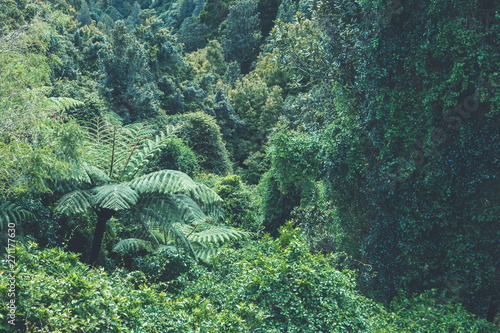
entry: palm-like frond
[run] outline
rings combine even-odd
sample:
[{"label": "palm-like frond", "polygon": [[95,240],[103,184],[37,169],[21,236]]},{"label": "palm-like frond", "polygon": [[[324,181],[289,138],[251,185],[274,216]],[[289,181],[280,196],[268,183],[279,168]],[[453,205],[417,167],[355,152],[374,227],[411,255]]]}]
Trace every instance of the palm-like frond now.
[{"label": "palm-like frond", "polygon": [[123,167],[122,175],[122,179],[128,180],[132,179],[136,176],[141,174],[146,168],[151,161],[160,154],[161,150],[166,147],[167,143],[167,136],[162,132],[161,132],[155,136],[154,140],[148,139],[143,141],[140,147],[135,148],[131,149]]},{"label": "palm-like frond", "polygon": [[57,207],[57,211],[68,214],[74,214],[83,213],[87,211],[94,206],[94,199],[91,191],[85,190],[76,190],[66,194],[60,199]]},{"label": "palm-like frond", "polygon": [[205,222],[206,216],[199,205],[190,197],[185,195],[171,195],[179,208],[181,215],[181,222],[192,224],[196,224],[200,223]]},{"label": "palm-like frond", "polygon": [[95,184],[100,185],[112,182],[112,180],[108,175],[108,174],[101,169],[93,165],[89,165],[88,163],[85,163],[84,166],[85,173],[87,177],[86,181],[91,184]]},{"label": "palm-like frond", "polygon": [[[238,240],[251,237],[253,233],[231,228],[217,227],[211,227],[205,230],[197,231],[199,226],[195,226],[182,223],[170,223],[164,225],[164,229],[149,229],[150,234],[145,237],[139,236],[143,231],[139,231],[136,236],[143,241],[149,243],[147,249],[144,245],[142,248],[152,252],[160,247],[152,242],[152,235],[155,241],[159,241],[163,245],[180,244],[182,248],[186,250],[194,259],[198,258],[208,262],[210,257],[218,253],[218,249],[213,247],[234,240]],[[137,250],[126,244],[120,244],[125,241],[120,241],[114,249],[116,251]],[[133,246],[139,245],[139,242]]]},{"label": "palm-like frond", "polygon": [[194,206],[199,206],[204,213],[217,219],[223,215],[223,211],[221,207],[222,199],[210,188],[202,184],[197,184],[187,175],[179,171],[171,170],[161,170],[137,178],[127,183],[139,193],[149,193],[172,194],[184,195],[186,200],[179,200],[183,197],[177,197],[181,206],[187,209],[185,212],[189,211],[194,213],[198,209]]},{"label": "palm-like frond", "polygon": [[144,194],[140,196],[140,198],[136,206],[141,208],[137,210],[138,220],[145,221],[150,228],[165,228],[161,225],[168,223],[178,222],[182,221],[182,214],[176,201],[172,195]]},{"label": "palm-like frond", "polygon": [[135,238],[125,239],[120,241],[113,247],[113,251],[116,252],[126,253],[129,252],[138,252],[141,250],[145,250],[149,252],[154,252],[158,248],[153,242],[146,240]]},{"label": "palm-like frond", "polygon": [[4,230],[4,226],[8,226],[10,222],[11,223],[17,224],[24,220],[31,218],[33,214],[17,205],[11,202],[6,201],[0,204],[0,230]]},{"label": "palm-like frond", "polygon": [[149,163],[161,150],[165,146],[167,142],[165,134],[161,133],[153,137],[155,131],[151,128],[141,123],[132,124],[125,126],[99,118],[93,123],[87,127],[89,136],[88,145],[89,152],[94,158],[94,164],[100,169],[105,171],[109,177],[117,181],[122,181],[131,179],[137,175],[141,174]]},{"label": "palm-like frond", "polygon": [[194,250],[198,258],[206,262],[209,262],[211,258],[212,257],[218,254],[219,250],[220,249],[215,248],[199,247],[194,246]]},{"label": "palm-like frond", "polygon": [[197,204],[189,197],[184,195],[168,194],[159,195],[151,194],[146,194],[141,196],[137,204],[140,208],[137,212],[141,220],[147,221],[148,225],[153,228],[168,229],[169,226],[164,227],[163,224],[182,223],[196,224],[204,222],[206,220],[206,216]]},{"label": "palm-like frond", "polygon": [[252,233],[236,229],[220,227],[216,227],[205,230],[191,233],[187,238],[192,242],[197,242],[206,245],[219,245],[229,241],[242,239],[250,237]]},{"label": "palm-like frond", "polygon": [[146,175],[136,178],[127,184],[139,193],[149,193],[172,194],[187,194],[195,190],[198,186],[189,176],[179,171],[173,170],[162,170],[150,173]]},{"label": "palm-like frond", "polygon": [[129,209],[137,203],[139,196],[136,192],[127,185],[117,184],[109,184],[96,187],[90,190],[77,190],[66,194],[61,198],[57,207],[57,211],[69,214],[75,214],[87,212],[90,208],[106,208],[115,211],[117,211]]},{"label": "palm-like frond", "polygon": [[129,209],[137,203],[139,196],[137,192],[130,187],[126,185],[120,184],[111,184],[97,187],[91,190],[94,195],[94,201],[97,206],[101,208],[106,208],[115,211],[117,211]]},{"label": "palm-like frond", "polygon": [[[197,256],[191,243],[183,233],[172,227],[172,224],[164,223],[163,225],[165,229],[161,230],[156,229],[148,230],[140,230],[137,234],[138,238],[131,238],[119,241],[113,248],[113,251],[118,252],[136,252],[142,249],[151,252],[153,252],[159,248],[169,246],[166,244],[174,242],[180,243],[181,247],[185,250],[196,260]],[[159,239],[162,243],[158,242]],[[144,237],[140,237],[141,234]]]},{"label": "palm-like frond", "polygon": [[66,111],[77,107],[82,106],[85,104],[82,102],[71,98],[63,97],[48,97],[50,98],[46,98],[41,101],[41,107],[48,108],[53,108],[57,110]]},{"label": "palm-like frond", "polygon": [[191,190],[189,194],[197,203],[200,207],[206,214],[211,216],[215,219],[218,219],[223,216],[223,210],[221,204],[222,200],[218,194],[207,186],[203,184],[198,184],[195,188]]},{"label": "palm-like frond", "polygon": [[191,243],[182,232],[179,231],[175,228],[170,228],[170,231],[180,240],[183,247],[196,261],[198,259],[196,254]]},{"label": "palm-like frond", "polygon": [[[198,258],[206,262],[209,262],[211,257],[217,255],[219,251],[218,245],[219,246],[230,241],[243,239],[251,237],[253,233],[231,228],[217,227],[213,227],[199,232],[194,231],[190,232],[186,237],[191,243]],[[194,230],[192,226],[185,226],[182,232],[186,234],[190,228]]]}]

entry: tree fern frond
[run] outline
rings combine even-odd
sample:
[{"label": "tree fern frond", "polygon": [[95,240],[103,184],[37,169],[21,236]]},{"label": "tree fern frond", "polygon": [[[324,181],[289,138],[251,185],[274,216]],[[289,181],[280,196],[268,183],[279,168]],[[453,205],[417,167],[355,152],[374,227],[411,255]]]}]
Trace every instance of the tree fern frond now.
[{"label": "tree fern frond", "polygon": [[163,195],[147,194],[142,196],[138,202],[138,207],[142,207],[138,212],[144,220],[147,220],[150,226],[154,228],[161,226],[163,223],[167,222],[171,224],[174,223],[195,224],[204,222],[206,220],[206,216],[194,200],[187,196],[174,194],[170,195],[165,194]]},{"label": "tree fern frond", "polygon": [[173,170],[162,170],[150,173],[146,175],[137,178],[127,183],[130,186],[139,193],[155,193],[153,192],[164,194],[186,194],[196,189],[198,185],[187,175],[179,171]]},{"label": "tree fern frond", "polygon": [[66,111],[77,107],[84,106],[84,103],[75,99],[64,97],[48,97],[50,98],[45,98],[42,102],[42,107],[50,108],[54,108],[59,111]]},{"label": "tree fern frond", "polygon": [[130,187],[126,185],[118,184],[110,184],[97,187],[91,190],[94,194],[94,200],[97,206],[117,211],[129,209],[138,202],[139,196],[137,192]]},{"label": "tree fern frond", "polygon": [[57,207],[57,211],[68,214],[72,214],[83,213],[89,210],[93,206],[94,202],[93,197],[91,192],[86,190],[78,190],[67,193],[59,200]]},{"label": "tree fern frond", "polygon": [[122,172],[125,179],[130,179],[136,176],[141,174],[151,161],[161,153],[162,149],[166,146],[167,142],[167,137],[162,131],[159,134],[155,136],[154,140],[148,139],[144,140],[140,146],[136,147],[132,147],[127,157],[127,160],[123,168]]},{"label": "tree fern frond", "polygon": [[86,178],[85,181],[77,181],[79,180],[73,178],[69,179],[59,178],[52,178],[50,179],[46,179],[45,182],[46,187],[53,191],[55,191],[63,193],[67,193],[75,190],[81,187],[82,183],[88,182]]},{"label": "tree fern frond", "polygon": [[173,238],[169,238],[167,233],[164,231],[157,229],[149,229],[149,232],[162,244],[167,244],[172,242],[173,240]]},{"label": "tree fern frond", "polygon": [[111,182],[112,180],[108,175],[108,174],[99,168],[95,166],[85,163],[84,168],[88,178],[89,182],[89,183],[96,184],[103,184]]},{"label": "tree fern frond", "polygon": [[223,200],[220,197],[217,193],[204,184],[198,184],[195,188],[190,191],[189,195],[198,203],[200,207],[206,214],[211,216],[216,219],[222,218],[223,214],[223,210],[221,204]]},{"label": "tree fern frond", "polygon": [[8,227],[10,222],[11,223],[17,224],[25,220],[33,217],[33,214],[17,205],[8,201],[6,201],[0,204],[0,230],[4,230],[4,227]]},{"label": "tree fern frond", "polygon": [[113,247],[113,251],[123,253],[134,252],[138,252],[141,250],[145,250],[149,252],[153,252],[159,247],[155,243],[150,241],[136,238],[125,239],[120,241]]},{"label": "tree fern frond", "polygon": [[123,126],[123,121],[122,117],[117,114],[117,113],[113,111],[109,111],[105,113],[104,113],[101,119],[106,122],[112,125],[119,126]]},{"label": "tree fern frond", "polygon": [[197,232],[193,232],[190,236],[186,237],[192,242],[198,242],[205,245],[212,244],[221,244],[227,242],[227,241],[238,240],[250,237],[252,233],[231,228],[217,227]]},{"label": "tree fern frond", "polygon": [[153,136],[157,131],[147,124],[145,123],[139,122],[137,123],[132,123],[123,127],[124,133],[127,133],[131,139],[131,140],[135,140],[139,137],[146,137],[148,138]]},{"label": "tree fern frond", "polygon": [[194,250],[198,258],[206,262],[210,262],[211,258],[212,257],[218,254],[219,250],[220,249],[208,248],[195,248],[195,250]]},{"label": "tree fern frond", "polygon": [[167,223],[182,222],[182,212],[179,208],[178,203],[172,195],[164,194],[165,195],[151,194],[146,194],[141,196],[137,204],[140,208],[137,212],[140,220],[147,221],[148,225],[153,228],[158,228]]},{"label": "tree fern frond", "polygon": [[175,228],[171,228],[170,230],[181,242],[181,243],[187,252],[196,260],[198,259],[198,258],[191,244],[187,238],[186,239],[185,235],[176,229]]},{"label": "tree fern frond", "polygon": [[204,222],[206,220],[206,216],[199,206],[191,197],[184,195],[172,195],[173,199],[178,206],[181,214],[182,222],[189,224],[193,224],[200,223]]},{"label": "tree fern frond", "polygon": [[98,117],[91,123],[87,125],[88,137],[88,148],[94,158],[94,162],[99,169],[106,170],[109,176],[115,180],[119,180],[131,158],[148,138],[152,137],[155,131],[151,127],[141,123],[137,123],[123,126],[117,121],[111,121]]}]

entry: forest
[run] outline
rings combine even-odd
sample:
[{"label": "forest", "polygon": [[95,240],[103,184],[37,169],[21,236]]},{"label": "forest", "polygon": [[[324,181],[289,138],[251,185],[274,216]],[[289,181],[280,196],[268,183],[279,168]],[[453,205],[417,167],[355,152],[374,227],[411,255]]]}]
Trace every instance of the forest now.
[{"label": "forest", "polygon": [[488,333],[500,331],[500,2],[493,0],[0,0],[0,332],[54,333],[129,332],[142,333],[247,333],[440,332]]}]

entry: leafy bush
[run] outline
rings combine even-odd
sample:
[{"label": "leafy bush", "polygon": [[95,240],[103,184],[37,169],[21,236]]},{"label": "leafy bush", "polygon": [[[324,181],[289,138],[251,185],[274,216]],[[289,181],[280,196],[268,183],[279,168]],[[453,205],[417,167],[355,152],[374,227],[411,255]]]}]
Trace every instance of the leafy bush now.
[{"label": "leafy bush", "polygon": [[230,226],[241,228],[245,230],[255,232],[260,231],[261,228],[261,224],[258,218],[258,214],[257,210],[258,204],[258,199],[254,190],[254,187],[251,187],[243,183],[240,177],[236,175],[229,175],[218,179],[214,187],[214,190],[223,200],[222,206],[225,211],[225,219]]},{"label": "leafy bush", "polygon": [[181,171],[191,176],[200,168],[195,154],[184,141],[179,138],[173,136],[167,139],[166,145],[162,150],[154,164],[149,171],[157,171],[163,169],[168,169]]},{"label": "leafy bush", "polygon": [[[90,267],[80,262],[78,255],[65,252],[58,248],[39,250],[34,242],[15,249],[16,264],[12,272],[7,261],[2,261],[0,277],[0,294],[3,305],[0,309],[0,332],[12,329],[32,333],[75,333],[122,332],[161,333],[210,332],[218,333],[291,332],[311,333],[330,332],[450,332],[478,333],[498,331],[498,327],[476,318],[461,307],[438,298],[431,292],[409,299],[398,299],[391,304],[390,311],[362,296],[356,290],[353,271],[337,271],[338,256],[334,255],[323,256],[310,254],[300,231],[289,226],[281,229],[281,236],[276,240],[266,237],[262,241],[250,243],[241,250],[228,250],[215,260],[213,269],[197,266],[168,284],[152,284],[144,273],[119,270],[112,273]],[[9,323],[10,309],[6,306],[15,299],[15,326]],[[174,295],[165,291],[173,282],[179,293]],[[155,260],[151,260],[143,267],[153,268]],[[11,290],[11,276],[15,276],[15,288]]]},{"label": "leafy bush", "polygon": [[[186,287],[185,296],[207,298],[220,311],[233,309],[250,304],[264,312],[267,317],[258,331],[271,332],[371,332],[373,328],[388,325],[384,318],[385,310],[380,306],[361,296],[355,289],[354,275],[352,271],[340,271],[335,268],[335,256],[310,255],[300,231],[287,226],[281,229],[281,237],[275,240],[267,237],[259,243],[250,244],[242,250],[229,250],[215,259],[213,271],[201,274],[199,279]],[[253,323],[256,330],[258,322],[253,318],[248,318],[249,323]]]},{"label": "leafy bush", "polygon": [[231,171],[231,166],[226,148],[221,135],[220,129],[214,118],[202,112],[196,112],[194,113],[184,114],[171,117],[170,121],[175,124],[180,124],[180,136],[187,141],[190,148],[198,155],[200,166],[207,171],[218,174],[225,174]]},{"label": "leafy bush", "polygon": [[[10,329],[33,333],[56,333],[143,332],[160,333],[209,332],[232,333],[251,332],[242,316],[251,316],[257,319],[263,316],[252,304],[235,309],[220,311],[211,304],[208,299],[184,297],[173,299],[164,290],[162,285],[148,284],[144,273],[119,271],[108,273],[101,269],[92,269],[78,260],[78,256],[56,248],[39,251],[35,243],[30,243],[25,247],[17,247],[16,252],[17,266],[14,272],[16,286],[15,293],[15,326],[9,324],[8,294],[10,290],[10,272],[0,275],[0,292],[3,306],[0,310],[0,330],[5,331]],[[2,269],[8,269],[4,260]]]},{"label": "leafy bush", "polygon": [[147,276],[149,281],[156,282],[165,282],[174,280],[182,274],[187,272],[194,263],[194,260],[188,256],[189,255],[178,251],[173,251],[169,249],[161,249],[161,250],[142,256],[133,255],[131,269],[144,272]]},{"label": "leafy bush", "polygon": [[430,290],[410,298],[398,298],[392,301],[390,306],[391,310],[398,314],[394,323],[396,327],[400,328],[399,332],[412,332],[416,333],[439,332],[460,332],[475,333],[500,332],[500,328],[474,316],[474,315],[466,311],[460,304],[449,302],[438,294],[437,290]]}]

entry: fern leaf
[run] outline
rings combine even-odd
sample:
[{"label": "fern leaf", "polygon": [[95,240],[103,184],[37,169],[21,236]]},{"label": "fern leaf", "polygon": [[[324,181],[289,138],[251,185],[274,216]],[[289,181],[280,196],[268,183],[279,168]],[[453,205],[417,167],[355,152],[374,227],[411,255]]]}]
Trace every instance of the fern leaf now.
[{"label": "fern leaf", "polygon": [[92,165],[85,163],[84,167],[90,184],[103,184],[111,182],[112,180],[104,171]]},{"label": "fern leaf", "polygon": [[109,112],[104,113],[101,119],[108,123],[112,125],[121,126],[123,125],[123,119],[117,113],[112,111],[107,111]]},{"label": "fern leaf", "polygon": [[185,236],[184,234],[174,228],[171,228],[170,230],[181,242],[181,243],[185,249],[196,261],[198,258],[190,242]]},{"label": "fern leaf", "polygon": [[137,204],[140,209],[136,211],[141,220],[147,221],[148,225],[153,228],[163,227],[162,225],[166,223],[182,222],[182,213],[174,197],[170,195],[146,194],[141,196]]},{"label": "fern leaf", "polygon": [[4,226],[8,227],[10,222],[11,223],[17,224],[27,219],[33,217],[33,214],[24,209],[17,205],[8,201],[6,201],[0,204],[0,230],[4,230]]},{"label": "fern leaf", "polygon": [[217,255],[219,251],[218,249],[210,248],[195,248],[195,250],[194,250],[198,258],[206,262],[210,262],[210,260],[213,256]]},{"label": "fern leaf", "polygon": [[97,206],[117,211],[129,209],[138,202],[139,196],[137,192],[130,187],[126,185],[118,184],[112,184],[110,185],[105,185],[94,188],[92,191],[94,194],[94,200]]},{"label": "fern leaf", "polygon": [[57,207],[57,211],[68,214],[72,214],[81,213],[88,211],[94,204],[92,195],[90,191],[82,190],[77,190],[66,194],[60,199]]},{"label": "fern leaf", "polygon": [[65,111],[72,109],[77,107],[84,106],[84,103],[80,101],[71,98],[63,97],[49,97],[51,98],[46,98],[42,103],[42,107],[54,108],[58,110]]},{"label": "fern leaf", "polygon": [[221,244],[227,242],[227,241],[238,240],[250,237],[252,233],[231,228],[216,227],[201,231],[192,233],[188,238],[191,242],[198,242],[205,245],[212,244]]},{"label": "fern leaf", "polygon": [[221,204],[223,200],[217,195],[217,193],[204,184],[198,184],[197,187],[190,191],[190,195],[199,205],[202,210],[208,215],[213,217],[215,219],[220,219],[223,215],[223,210]]},{"label": "fern leaf", "polygon": [[183,195],[161,195],[150,194],[141,196],[137,206],[142,208],[137,211],[145,221],[146,219],[152,228],[161,227],[163,223],[167,222],[171,224],[173,223],[194,224],[205,222],[206,216],[197,204],[190,197]]},{"label": "fern leaf", "polygon": [[201,223],[206,220],[206,216],[195,201],[188,196],[184,195],[172,195],[173,199],[176,203],[178,207],[181,214],[181,218],[183,223],[192,224]]},{"label": "fern leaf", "polygon": [[134,238],[125,239],[120,241],[113,247],[113,251],[122,253],[137,252],[141,250],[145,250],[149,252],[154,252],[158,247],[153,242],[146,240]]},{"label": "fern leaf", "polygon": [[162,149],[166,146],[167,142],[167,137],[162,131],[159,134],[155,136],[154,140],[147,139],[143,141],[141,146],[134,150],[130,152],[126,163],[125,163],[123,172],[125,178],[134,178],[136,175],[141,174],[148,165],[154,158],[160,154]]},{"label": "fern leaf", "polygon": [[162,171],[153,172],[135,179],[127,183],[131,187],[139,193],[155,193],[153,192],[164,194],[186,194],[195,190],[198,185],[187,175],[179,171],[173,170],[160,170]]}]

